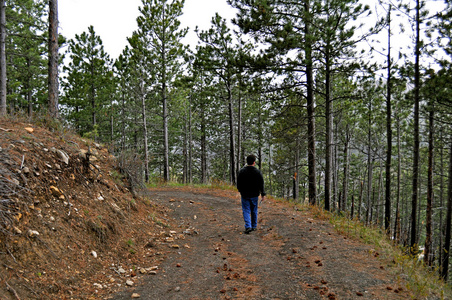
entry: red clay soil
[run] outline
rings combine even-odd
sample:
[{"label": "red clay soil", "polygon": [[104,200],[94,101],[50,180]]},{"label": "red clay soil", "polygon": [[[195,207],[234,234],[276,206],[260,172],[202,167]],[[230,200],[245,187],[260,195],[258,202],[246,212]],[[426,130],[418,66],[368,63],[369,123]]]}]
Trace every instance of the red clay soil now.
[{"label": "red clay soil", "polygon": [[251,234],[243,234],[244,229],[239,196],[236,192],[202,189],[169,188],[152,190],[148,196],[152,202],[166,207],[170,210],[168,216],[176,227],[172,229],[175,236],[180,235],[184,240],[174,240],[170,237],[168,242],[163,242],[162,262],[155,275],[145,275],[138,285],[126,289],[108,298],[117,300],[138,297],[142,299],[406,299],[411,297],[402,282],[398,282],[385,268],[375,254],[371,247],[339,235],[328,222],[314,219],[309,212],[299,210],[290,204],[268,199],[261,205],[259,213],[259,229]]}]

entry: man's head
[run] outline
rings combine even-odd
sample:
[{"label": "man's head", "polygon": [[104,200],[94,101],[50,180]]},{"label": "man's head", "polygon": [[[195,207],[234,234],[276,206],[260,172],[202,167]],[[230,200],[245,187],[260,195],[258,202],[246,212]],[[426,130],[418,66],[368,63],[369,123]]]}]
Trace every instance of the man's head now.
[{"label": "man's head", "polygon": [[250,155],[248,155],[246,159],[247,163],[247,165],[251,166],[254,165],[254,164],[256,160],[256,156],[252,154]]}]

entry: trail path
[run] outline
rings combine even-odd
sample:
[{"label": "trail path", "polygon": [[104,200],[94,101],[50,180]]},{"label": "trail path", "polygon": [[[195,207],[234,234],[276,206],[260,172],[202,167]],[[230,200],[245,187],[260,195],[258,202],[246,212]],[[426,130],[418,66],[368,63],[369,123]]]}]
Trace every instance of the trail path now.
[{"label": "trail path", "polygon": [[[260,206],[258,231],[243,235],[243,224],[239,194],[228,192],[220,194],[204,190],[194,189],[190,192],[173,189],[152,190],[150,197],[153,202],[171,208],[170,215],[177,227],[170,229],[179,232],[192,233],[183,240],[177,240],[167,245],[163,260],[156,275],[147,275],[142,278],[140,286],[131,287],[115,295],[110,299],[130,299],[133,293],[139,294],[141,299],[343,299],[402,299],[411,298],[403,286],[387,270],[371,247],[338,234],[329,222],[314,219],[309,212],[297,210],[289,204],[268,199]],[[171,248],[177,243],[180,248]]]}]

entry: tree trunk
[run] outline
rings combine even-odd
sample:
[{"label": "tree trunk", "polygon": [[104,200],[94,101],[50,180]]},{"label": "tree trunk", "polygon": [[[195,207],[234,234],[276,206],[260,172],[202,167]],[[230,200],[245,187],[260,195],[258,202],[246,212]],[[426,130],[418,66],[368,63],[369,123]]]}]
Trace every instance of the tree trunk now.
[{"label": "tree trunk", "polygon": [[0,117],[6,116],[7,112],[7,105],[6,101],[7,89],[7,83],[6,60],[6,18],[5,13],[6,7],[5,0],[1,0],[0,5]]},{"label": "tree trunk", "polygon": [[[163,129],[164,151],[164,158],[163,173],[164,181],[167,182],[170,180],[169,163],[169,148],[168,125],[167,90],[167,69],[166,71],[167,66],[166,45],[167,39],[164,31],[163,30],[162,47],[161,53],[162,73],[162,91],[161,89],[162,96],[162,103]],[[165,1],[162,6],[164,19],[166,19],[166,12]]]},{"label": "tree trunk", "polygon": [[398,115],[397,116],[397,144],[398,152],[397,173],[397,188],[396,209],[394,227],[394,239],[396,242],[400,242],[401,227],[400,220],[400,213],[399,208],[400,204],[401,188],[401,151],[400,130],[400,119]]},{"label": "tree trunk", "polygon": [[316,156],[315,133],[315,110],[314,87],[313,73],[312,50],[312,40],[310,26],[310,20],[311,16],[310,7],[310,1],[306,0],[304,3],[307,20],[305,23],[305,37],[306,35],[305,44],[306,70],[306,83],[307,103],[308,125],[308,161],[309,183],[309,202],[311,205],[315,205],[317,196],[316,167]]},{"label": "tree trunk", "polygon": [[[444,190],[444,152],[443,148],[445,147],[440,147],[440,186],[439,199],[441,208],[439,214],[440,214],[439,225],[440,230],[439,231],[439,248],[440,250],[438,256],[438,265],[441,276],[442,265],[443,250],[443,239],[445,235],[444,233],[443,220]],[[443,141],[443,130],[441,127],[440,132],[440,140]]]},{"label": "tree trunk", "polygon": [[388,16],[388,44],[387,67],[387,85],[386,108],[386,116],[387,146],[385,170],[385,210],[384,227],[387,234],[390,235],[391,215],[391,170],[392,148],[392,126],[391,119],[392,121],[391,100],[391,35],[391,16],[391,5],[389,5]]},{"label": "tree trunk", "polygon": [[416,34],[415,57],[415,77],[414,100],[414,138],[413,161],[412,195],[411,228],[411,241],[410,239],[411,253],[414,254],[417,252],[417,233],[416,229],[417,215],[418,193],[419,171],[419,147],[420,143],[419,130],[419,105],[420,99],[419,95],[420,85],[420,69],[419,71],[420,58],[420,0],[416,0]]},{"label": "tree trunk", "polygon": [[58,101],[58,89],[59,85],[58,76],[58,0],[49,0],[49,40],[48,44],[49,52],[49,63],[48,78],[49,96],[49,100],[48,104],[50,117],[54,119],[59,119]]},{"label": "tree trunk", "polygon": [[429,114],[429,137],[428,160],[428,172],[427,195],[426,223],[426,236],[424,248],[424,260],[425,264],[430,266],[432,263],[431,257],[432,245],[432,214],[433,192],[433,168],[434,160],[433,162],[434,148],[434,109],[433,104],[431,104]]},{"label": "tree trunk", "polygon": [[292,177],[293,185],[293,198],[295,201],[299,199],[299,179],[298,175],[299,167],[299,140],[297,136],[295,150],[294,168],[293,179]]},{"label": "tree trunk", "polygon": [[[241,151],[242,143],[242,104],[241,95],[240,90],[241,92],[241,86],[239,87],[238,106],[237,127],[237,151],[236,170],[235,168],[237,176],[241,167],[240,164],[242,155]],[[259,165],[260,163],[260,157],[259,159]]]},{"label": "tree trunk", "polygon": [[142,115],[143,129],[144,149],[144,160],[145,178],[145,182],[148,183],[149,181],[149,165],[148,146],[147,125],[147,121],[146,115],[147,117],[146,109],[146,105],[145,101],[146,97],[144,91],[144,83],[142,83],[140,97],[141,95],[142,103]]},{"label": "tree trunk", "polygon": [[[348,192],[349,174],[348,170],[349,166],[349,153],[348,149],[350,137],[349,128],[348,124],[346,127],[346,139],[344,145],[344,160],[343,178],[342,195],[342,199],[340,199],[340,208],[339,206],[340,211],[344,211],[346,209],[346,205],[348,196]],[[353,211],[352,213],[352,219],[353,217]]]},{"label": "tree trunk", "polygon": [[371,201],[372,187],[373,163],[371,143],[372,143],[372,136],[371,125],[372,123],[371,118],[372,108],[372,104],[370,101],[369,107],[370,105],[368,116],[368,138],[367,169],[368,173],[367,182],[367,208],[366,221],[366,225],[369,225],[371,210]]},{"label": "tree trunk", "polygon": [[234,131],[233,106],[232,93],[230,84],[228,83],[227,91],[228,95],[228,99],[229,121],[229,129],[230,147],[229,151],[230,155],[230,177],[231,183],[232,185],[236,185],[236,181],[235,160],[235,138]]},{"label": "tree trunk", "polygon": [[362,219],[361,218],[361,211],[363,196],[364,185],[364,181],[362,179],[360,182],[360,188],[359,197],[358,204],[359,202],[358,209],[358,220]]},{"label": "tree trunk", "polygon": [[330,89],[330,79],[329,60],[329,56],[326,59],[326,64],[325,95],[325,103],[326,125],[326,143],[325,166],[325,210],[330,211],[331,193],[332,171],[332,137],[333,133],[332,124],[332,114],[331,110]]},{"label": "tree trunk", "polygon": [[446,222],[445,243],[444,241],[443,256],[444,256],[441,264],[442,268],[441,273],[442,278],[447,282],[448,274],[449,262],[450,252],[451,232],[452,210],[452,134],[448,137],[450,138],[449,161],[449,172],[448,176],[449,180],[448,184],[447,211]]},{"label": "tree trunk", "polygon": [[190,95],[189,102],[188,127],[188,183],[191,184],[193,180],[192,160],[192,154],[193,156],[192,147],[192,120],[192,96],[194,95]]},{"label": "tree trunk", "polygon": [[201,183],[203,184],[207,184],[207,146],[206,127],[206,123],[205,110],[204,107],[201,111]]}]

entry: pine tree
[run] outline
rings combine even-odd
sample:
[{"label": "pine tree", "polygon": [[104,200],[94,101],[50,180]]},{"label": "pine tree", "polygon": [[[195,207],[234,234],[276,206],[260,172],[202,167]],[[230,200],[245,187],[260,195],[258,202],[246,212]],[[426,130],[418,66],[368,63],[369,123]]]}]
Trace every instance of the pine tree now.
[{"label": "pine tree", "polygon": [[[169,165],[169,129],[168,122],[169,114],[168,107],[169,97],[169,92],[176,77],[182,73],[182,56],[186,48],[180,41],[187,34],[187,29],[180,29],[180,22],[177,18],[181,15],[184,4],[184,0],[142,0],[143,5],[139,9],[141,14],[137,19],[138,26],[139,30],[135,33],[141,41],[140,43],[146,51],[141,53],[149,55],[149,60],[143,57],[142,60],[148,70],[155,69],[156,74],[155,77],[154,87],[157,92],[161,102],[161,113],[163,125],[163,178],[166,182],[170,180]],[[148,86],[147,89],[152,88]]]},{"label": "pine tree", "polygon": [[69,41],[67,53],[70,59],[69,64],[63,68],[67,74],[64,82],[62,83],[64,94],[62,101],[65,105],[65,109],[64,113],[67,119],[77,130],[81,134],[88,134],[93,135],[92,138],[104,141],[108,141],[109,132],[108,125],[109,120],[106,116],[110,105],[113,93],[113,83],[112,63],[108,55],[104,50],[101,38],[95,34],[94,26],[89,26],[88,31],[75,35],[75,39]]},{"label": "pine tree", "polygon": [[236,142],[234,113],[235,105],[233,97],[234,95],[234,88],[237,83],[238,70],[236,64],[238,52],[233,43],[233,38],[229,28],[227,27],[226,22],[218,13],[212,19],[212,27],[207,31],[203,31],[198,34],[203,46],[196,48],[202,57],[202,61],[198,62],[203,65],[203,69],[209,71],[212,76],[217,79],[221,85],[221,89],[216,97],[222,100],[227,105],[228,117],[229,147],[229,160],[230,182],[235,185],[236,183]]}]

